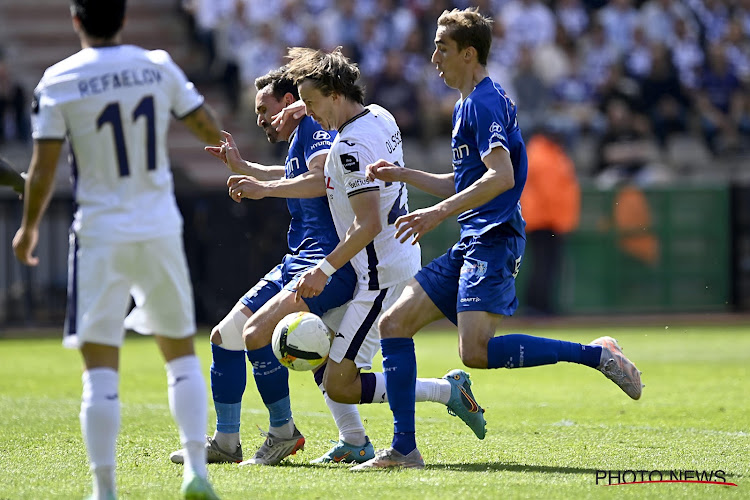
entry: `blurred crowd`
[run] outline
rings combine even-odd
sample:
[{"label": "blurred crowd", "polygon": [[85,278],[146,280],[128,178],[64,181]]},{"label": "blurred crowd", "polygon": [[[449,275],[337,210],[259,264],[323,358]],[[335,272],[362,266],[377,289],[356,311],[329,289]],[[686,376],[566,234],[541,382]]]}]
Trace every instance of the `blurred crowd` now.
[{"label": "blurred crowd", "polygon": [[747,92],[750,81],[750,0],[275,0],[183,0],[182,7],[190,22],[193,41],[203,55],[200,75],[223,83],[229,110],[238,110],[253,88],[254,79],[284,62],[285,47],[305,46],[329,49],[341,44],[348,56],[359,63],[367,88],[367,99],[393,111],[405,136],[428,141],[431,137],[448,133],[456,93],[445,86],[430,62],[436,19],[445,8],[475,6],[495,20],[489,72],[518,104],[521,124],[527,136],[539,128],[551,129],[572,149],[582,135],[597,138],[596,174],[615,166],[616,175],[636,175],[676,133],[693,134],[715,156],[742,150],[750,130],[750,105]]}]

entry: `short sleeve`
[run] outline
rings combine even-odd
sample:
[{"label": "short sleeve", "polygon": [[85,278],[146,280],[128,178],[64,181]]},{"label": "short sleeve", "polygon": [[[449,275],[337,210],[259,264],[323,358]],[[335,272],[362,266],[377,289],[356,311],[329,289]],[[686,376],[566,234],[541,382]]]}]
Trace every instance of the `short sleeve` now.
[{"label": "short sleeve", "polygon": [[330,132],[322,129],[318,123],[311,119],[304,121],[309,121],[305,128],[300,130],[301,133],[306,135],[304,154],[306,162],[309,164],[310,160],[321,154],[328,153],[331,147],[335,132]]},{"label": "short sleeve", "polygon": [[204,103],[204,98],[178,65],[174,62],[166,51],[160,50],[150,51],[149,55],[153,61],[162,66],[166,73],[170,75],[172,82],[172,87],[173,91],[172,96],[171,110],[173,114],[177,119],[181,119],[188,115],[200,107]]},{"label": "short sleeve", "polygon": [[488,106],[476,102],[472,102],[471,115],[476,142],[482,160],[490,153],[492,149],[499,146],[510,152],[507,132],[508,120],[507,113],[499,106]]},{"label": "short sleeve", "polygon": [[367,165],[376,161],[370,149],[366,145],[348,140],[340,140],[340,146],[336,152],[344,174],[344,181],[346,193],[348,197],[365,192],[379,190],[381,181],[375,180],[371,181],[367,180],[365,169]]},{"label": "short sleeve", "polygon": [[55,98],[51,89],[46,86],[44,77],[34,91],[32,101],[31,115],[32,129],[32,136],[34,140],[51,139],[65,139],[67,131],[65,122],[61,107]]}]

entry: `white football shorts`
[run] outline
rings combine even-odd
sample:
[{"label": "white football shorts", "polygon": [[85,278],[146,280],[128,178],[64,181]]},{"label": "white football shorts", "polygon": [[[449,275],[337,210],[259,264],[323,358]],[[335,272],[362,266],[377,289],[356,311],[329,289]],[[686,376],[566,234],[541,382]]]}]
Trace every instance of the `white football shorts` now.
[{"label": "white football shorts", "polygon": [[[69,258],[68,308],[63,345],[75,349],[85,342],[116,346],[122,345],[126,328],[147,335],[153,334],[173,338],[184,338],[193,335],[196,330],[193,296],[181,233],[138,242],[110,244],[87,243],[79,245],[75,235],[71,234]],[[129,315],[132,295],[135,305]]]},{"label": "white football shorts", "polygon": [[[334,361],[339,363],[344,359],[351,359],[358,368],[368,370],[372,369],[372,361],[380,348],[380,338],[378,326],[378,322],[383,312],[394,304],[409,281],[409,279],[383,290],[366,290],[358,289],[350,302],[330,311],[323,317],[324,321],[335,333],[329,356]],[[335,328],[334,317],[344,309],[345,309],[339,328]]]}]

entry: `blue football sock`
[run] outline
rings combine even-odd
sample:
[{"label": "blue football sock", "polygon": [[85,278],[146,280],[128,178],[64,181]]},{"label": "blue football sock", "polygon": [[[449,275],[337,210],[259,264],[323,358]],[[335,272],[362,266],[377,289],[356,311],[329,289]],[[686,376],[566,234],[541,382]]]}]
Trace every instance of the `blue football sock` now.
[{"label": "blue football sock", "polygon": [[415,433],[415,409],[416,359],[413,340],[409,338],[387,338],[381,340],[381,344],[383,359],[383,369],[385,377],[386,392],[394,418],[394,437],[391,446],[405,456],[416,448]]},{"label": "blue football sock", "polygon": [[263,348],[247,351],[247,356],[253,366],[253,374],[258,390],[265,405],[269,409],[270,423],[271,427],[279,427],[287,423],[292,416],[289,398],[288,371],[278,360],[274,354],[270,344]]},{"label": "blue football sock", "polygon": [[528,367],[552,364],[562,361],[577,363],[596,368],[599,364],[601,353],[601,347],[520,334],[510,334],[489,339],[488,348],[488,368],[509,368]]},{"label": "blue football sock", "polygon": [[225,433],[237,433],[240,429],[241,402],[246,385],[246,365],[244,351],[231,351],[211,343],[212,355],[212,362],[210,370],[211,388],[217,416],[217,431]]}]

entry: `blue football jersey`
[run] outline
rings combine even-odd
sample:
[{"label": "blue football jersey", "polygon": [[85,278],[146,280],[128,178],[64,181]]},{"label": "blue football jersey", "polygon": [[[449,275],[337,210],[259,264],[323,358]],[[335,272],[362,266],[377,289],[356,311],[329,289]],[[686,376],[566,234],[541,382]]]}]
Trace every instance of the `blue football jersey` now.
[{"label": "blue football jersey", "polygon": [[[288,234],[288,246],[291,253],[307,257],[324,256],[331,252],[339,242],[326,196],[316,198],[302,199],[286,199],[291,218]],[[336,132],[323,130],[318,123],[307,115],[301,121],[291,139],[285,165],[286,178],[293,178],[308,172],[307,164],[313,158],[329,151]]]},{"label": "blue football jersey", "polygon": [[455,104],[453,115],[452,149],[454,177],[456,192],[464,190],[480,178],[488,170],[482,160],[495,147],[501,147],[509,152],[514,171],[515,184],[513,188],[482,205],[461,213],[457,219],[461,226],[461,236],[480,235],[501,224],[506,224],[519,234],[523,235],[525,223],[521,216],[519,200],[527,178],[527,159],[526,150],[517,119],[516,106],[499,84],[487,77],[480,82],[466,99]]}]

